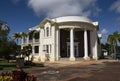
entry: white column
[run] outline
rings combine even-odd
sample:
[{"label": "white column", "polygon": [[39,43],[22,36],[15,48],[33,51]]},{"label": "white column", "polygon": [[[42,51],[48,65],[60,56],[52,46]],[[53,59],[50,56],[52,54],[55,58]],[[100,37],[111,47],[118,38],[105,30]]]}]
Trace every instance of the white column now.
[{"label": "white column", "polygon": [[59,60],[60,58],[60,29],[57,29],[56,32],[56,60]]},{"label": "white column", "polygon": [[52,45],[51,43],[52,50],[51,48],[52,51],[50,55],[50,62],[55,62],[56,60],[55,56],[56,58],[56,27],[54,26],[52,26],[52,31],[51,32],[52,38],[51,36]]},{"label": "white column", "polygon": [[44,29],[43,27],[40,31],[40,41],[39,39],[40,43],[40,47],[39,50],[40,48],[39,56],[38,60],[39,58],[41,62],[45,62],[45,58],[46,50],[45,52],[46,48],[45,50],[45,44],[43,44],[44,38]]},{"label": "white column", "polygon": [[84,59],[86,60],[90,60],[90,58],[88,56],[88,43],[87,34],[87,30],[85,28],[84,33]]},{"label": "white column", "polygon": [[70,61],[75,61],[74,52],[74,29],[72,27],[70,30]]}]

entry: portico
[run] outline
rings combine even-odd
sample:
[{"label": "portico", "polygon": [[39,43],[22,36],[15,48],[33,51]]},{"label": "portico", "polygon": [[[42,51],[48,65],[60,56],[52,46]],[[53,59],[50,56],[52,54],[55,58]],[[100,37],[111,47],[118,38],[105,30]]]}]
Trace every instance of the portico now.
[{"label": "portico", "polygon": [[[90,56],[89,58],[90,52],[88,52],[90,49],[90,48],[89,49],[88,51],[88,48],[89,47],[91,46],[90,45],[89,43],[89,46],[88,45],[88,38],[90,40],[87,32],[89,31],[86,29],[82,29],[77,27],[76,29],[74,26],[70,28],[65,27],[65,29],[62,27],[61,33],[66,32],[68,32],[63,34],[67,34],[70,36],[65,37],[67,36],[63,37],[65,35],[61,34],[59,35],[62,35],[60,39],[63,40],[64,38],[64,41],[62,42],[66,41],[66,44],[65,43],[62,43],[61,44],[62,47],[59,49],[62,49],[63,48],[67,50],[65,53],[64,53],[61,51],[60,54],[61,52],[63,56],[63,57],[67,57],[71,60],[69,61],[75,61],[75,58],[84,58],[86,60],[90,60]],[[79,37],[78,38],[79,33],[80,32],[83,34]],[[64,56],[63,54],[64,54],[66,53],[68,55]],[[83,52],[80,52],[81,49]],[[63,47],[62,44],[63,44],[64,44]],[[64,46],[65,44],[67,46]],[[81,41],[82,38],[82,43]],[[62,57],[61,55],[60,57]],[[66,40],[65,39],[66,37]]]}]

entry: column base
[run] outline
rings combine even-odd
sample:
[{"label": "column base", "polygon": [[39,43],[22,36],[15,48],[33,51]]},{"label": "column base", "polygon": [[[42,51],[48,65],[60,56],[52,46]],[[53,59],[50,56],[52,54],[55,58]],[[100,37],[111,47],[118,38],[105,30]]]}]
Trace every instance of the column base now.
[{"label": "column base", "polygon": [[71,61],[75,61],[75,57],[70,57],[69,60]]},{"label": "column base", "polygon": [[45,58],[41,58],[41,62],[45,62]]},{"label": "column base", "polygon": [[45,62],[46,60],[45,55],[42,55],[40,58],[41,63],[42,62]]},{"label": "column base", "polygon": [[50,58],[50,60],[49,58],[50,62],[55,62],[55,58]]},{"label": "column base", "polygon": [[56,57],[56,61],[60,60],[60,57]]},{"label": "column base", "polygon": [[90,60],[90,57],[86,56],[82,58],[84,58],[84,60]]},{"label": "column base", "polygon": [[95,60],[98,60],[98,57],[94,57],[93,55],[93,59]]}]

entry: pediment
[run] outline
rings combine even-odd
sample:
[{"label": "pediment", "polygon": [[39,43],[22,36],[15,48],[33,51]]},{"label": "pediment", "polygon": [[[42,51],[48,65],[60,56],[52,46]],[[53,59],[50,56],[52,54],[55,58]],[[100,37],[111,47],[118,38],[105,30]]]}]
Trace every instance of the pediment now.
[{"label": "pediment", "polygon": [[39,27],[45,27],[43,26],[47,23],[53,24],[54,22],[51,20],[47,18],[45,18],[39,25]]}]

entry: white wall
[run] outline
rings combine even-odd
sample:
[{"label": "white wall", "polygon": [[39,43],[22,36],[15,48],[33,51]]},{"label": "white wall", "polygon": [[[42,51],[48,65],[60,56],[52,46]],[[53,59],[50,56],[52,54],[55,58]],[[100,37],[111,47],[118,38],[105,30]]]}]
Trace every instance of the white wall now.
[{"label": "white wall", "polygon": [[97,44],[98,46],[97,39],[97,30],[95,28],[94,30],[90,32],[90,35],[91,39],[90,37],[91,41],[90,39],[91,45],[91,50],[92,58],[96,60],[98,60],[98,48]]}]

